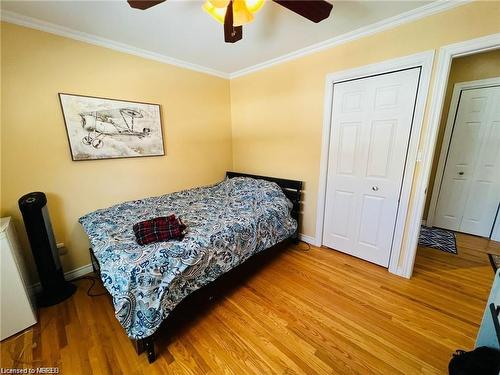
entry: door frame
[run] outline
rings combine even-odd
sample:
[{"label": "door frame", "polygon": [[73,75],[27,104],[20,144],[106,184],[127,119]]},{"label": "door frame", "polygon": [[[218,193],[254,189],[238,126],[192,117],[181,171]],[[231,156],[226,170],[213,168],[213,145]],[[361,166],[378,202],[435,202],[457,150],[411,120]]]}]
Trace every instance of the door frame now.
[{"label": "door frame", "polygon": [[485,88],[500,85],[500,77],[495,77],[495,78],[463,82],[455,83],[446,122],[444,135],[433,187],[429,209],[426,221],[426,225],[432,227],[434,221],[436,209],[447,160],[447,157],[451,142],[455,120],[455,116],[458,110],[462,90]]},{"label": "door frame", "polygon": [[420,172],[414,177],[414,187],[412,197],[412,206],[408,215],[404,241],[402,245],[403,252],[398,274],[407,278],[411,277],[417,252],[418,240],[426,198],[428,185],[440,122],[451,64],[453,58],[460,57],[493,50],[500,48],[500,32],[482,37],[444,46],[439,49],[437,64],[434,70],[434,80],[427,118],[428,125],[422,139],[419,152],[422,156]]},{"label": "door frame", "polygon": [[417,67],[421,68],[420,77],[412,126],[406,160],[394,234],[389,263],[389,272],[399,275],[409,277],[404,273],[405,267],[400,266],[399,261],[402,250],[404,229],[407,221],[407,214],[410,203],[410,194],[412,189],[413,175],[416,164],[420,159],[417,153],[423,121],[425,106],[429,89],[434,54],[434,50],[424,52],[339,72],[328,74],[325,81],[325,91],[323,124],[319,182],[317,205],[316,230],[316,245],[321,246],[323,242],[323,233],[326,197],[326,191],[329,153],[330,149],[330,136],[333,113],[333,94],[334,84],[349,80],[365,78],[376,75]]}]

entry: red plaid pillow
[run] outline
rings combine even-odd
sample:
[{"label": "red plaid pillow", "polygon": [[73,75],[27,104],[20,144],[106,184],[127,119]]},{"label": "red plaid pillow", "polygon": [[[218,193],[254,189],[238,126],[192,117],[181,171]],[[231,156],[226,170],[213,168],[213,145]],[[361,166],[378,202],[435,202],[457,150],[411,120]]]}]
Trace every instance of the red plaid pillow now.
[{"label": "red plaid pillow", "polygon": [[182,240],[186,227],[180,219],[176,219],[174,214],[166,217],[159,217],[134,224],[133,228],[138,244],[143,245],[155,242],[161,242],[173,239]]}]

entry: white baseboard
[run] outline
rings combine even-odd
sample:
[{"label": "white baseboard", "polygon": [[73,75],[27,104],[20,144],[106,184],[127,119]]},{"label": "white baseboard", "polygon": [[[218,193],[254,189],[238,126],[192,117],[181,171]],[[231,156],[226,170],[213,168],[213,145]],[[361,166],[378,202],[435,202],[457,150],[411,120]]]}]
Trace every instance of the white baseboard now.
[{"label": "white baseboard", "polygon": [[66,280],[72,280],[79,277],[87,274],[93,272],[92,264],[90,263],[88,264],[80,267],[70,271],[66,272],[65,271],[65,276]]},{"label": "white baseboard", "polygon": [[[93,272],[92,264],[88,264],[78,268],[68,271],[64,273],[65,277],[65,279],[69,281],[75,279],[79,277],[87,274]],[[41,292],[41,284],[38,282],[28,287],[29,289],[29,293],[31,294],[35,294]]]},{"label": "white baseboard", "polygon": [[310,236],[303,234],[299,234],[299,239],[302,241],[315,246],[321,246],[319,245],[318,245],[315,237]]}]

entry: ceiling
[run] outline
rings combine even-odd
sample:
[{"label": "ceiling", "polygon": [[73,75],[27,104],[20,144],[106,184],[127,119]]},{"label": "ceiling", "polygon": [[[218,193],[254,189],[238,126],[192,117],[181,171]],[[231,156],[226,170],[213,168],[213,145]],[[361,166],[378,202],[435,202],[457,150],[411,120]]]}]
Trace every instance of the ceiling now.
[{"label": "ceiling", "polygon": [[184,1],[170,0],[144,11],[130,8],[125,0],[116,1],[1,1],[2,12],[7,11],[121,43],[166,57],[173,58],[225,74],[231,74],[341,35],[426,5],[431,1],[333,1],[334,6],[331,17],[317,25],[272,2],[268,1],[256,15],[254,22],[243,27],[243,40],[233,44],[224,44],[222,26],[201,9],[202,2],[197,0]]}]

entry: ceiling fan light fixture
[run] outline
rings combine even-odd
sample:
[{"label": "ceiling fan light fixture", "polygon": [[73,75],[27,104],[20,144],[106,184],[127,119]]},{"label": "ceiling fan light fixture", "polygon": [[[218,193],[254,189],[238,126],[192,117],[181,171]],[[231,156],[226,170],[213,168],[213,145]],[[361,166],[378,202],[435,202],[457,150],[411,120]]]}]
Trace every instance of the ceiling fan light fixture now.
[{"label": "ceiling fan light fixture", "polygon": [[246,6],[251,13],[254,14],[257,12],[261,9],[265,2],[265,0],[245,0],[245,2]]},{"label": "ceiling fan light fixture", "polygon": [[[240,26],[252,22],[254,18],[253,14],[260,10],[264,4],[266,0],[233,0],[233,26]],[[208,0],[203,4],[202,8],[216,20],[223,25],[227,8],[231,0]]]},{"label": "ceiling fan light fixture", "polygon": [[214,7],[219,8],[227,8],[227,7],[229,4],[230,0],[208,0]]},{"label": "ceiling fan light fixture", "polygon": [[233,25],[236,26],[241,26],[249,23],[252,22],[254,17],[247,7],[246,4],[245,0],[233,0],[233,20],[234,18]]},{"label": "ceiling fan light fixture", "polygon": [[226,4],[226,7],[215,7],[211,0],[207,0],[202,7],[205,11],[221,24],[224,24],[224,22],[227,6]]}]

